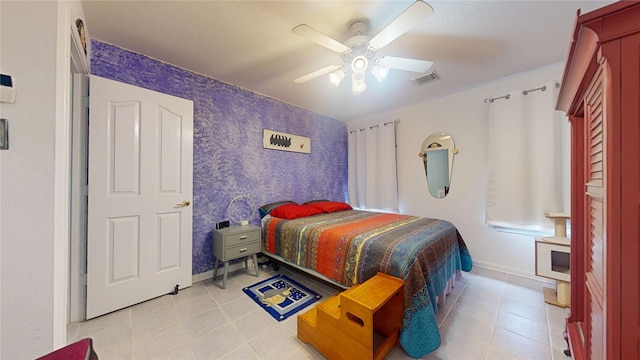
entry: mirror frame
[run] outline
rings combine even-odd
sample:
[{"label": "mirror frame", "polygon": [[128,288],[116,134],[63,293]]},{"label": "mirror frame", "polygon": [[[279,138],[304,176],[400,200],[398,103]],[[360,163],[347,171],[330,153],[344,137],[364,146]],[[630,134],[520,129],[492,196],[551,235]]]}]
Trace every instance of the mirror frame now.
[{"label": "mirror frame", "polygon": [[[428,157],[429,150],[438,149],[448,149],[448,179],[449,185],[448,189],[450,189],[451,179],[452,178],[453,162],[454,157],[459,151],[455,147],[455,143],[453,139],[450,135],[440,132],[442,133],[435,133],[430,135],[423,141],[419,155],[419,156],[423,158],[423,162],[427,183],[429,183],[429,175],[427,171],[426,161]],[[432,193],[429,189],[429,193],[435,198],[445,198],[449,191],[445,192],[444,196],[440,197]]]}]

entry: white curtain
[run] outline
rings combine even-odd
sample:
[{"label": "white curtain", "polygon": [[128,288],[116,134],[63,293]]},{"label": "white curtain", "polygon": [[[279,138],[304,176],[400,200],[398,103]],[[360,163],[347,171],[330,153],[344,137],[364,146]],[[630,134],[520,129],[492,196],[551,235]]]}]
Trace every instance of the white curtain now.
[{"label": "white curtain", "polygon": [[566,121],[562,113],[555,110],[557,89],[554,82],[539,85],[547,87],[545,91],[538,90],[523,94],[523,90],[511,90],[509,99],[498,99],[488,104],[487,126],[488,172],[486,208],[486,223],[496,227],[549,233],[553,231],[553,222],[544,216],[545,212],[561,212],[570,209],[563,209],[563,192],[564,182],[568,182],[563,157],[569,145],[568,136],[562,123]]},{"label": "white curtain", "polygon": [[350,130],[348,140],[348,172],[349,202],[355,208],[374,210],[380,210],[398,212],[396,157],[395,125],[393,121]]}]

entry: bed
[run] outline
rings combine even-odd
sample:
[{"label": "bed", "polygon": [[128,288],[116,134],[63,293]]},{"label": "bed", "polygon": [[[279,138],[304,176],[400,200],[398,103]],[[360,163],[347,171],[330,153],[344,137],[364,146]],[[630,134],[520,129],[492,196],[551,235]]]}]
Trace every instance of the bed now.
[{"label": "bed", "polygon": [[[437,349],[441,342],[436,316],[438,296],[447,292],[461,271],[471,271],[472,260],[466,245],[455,226],[447,221],[400,214],[382,213],[354,210],[346,203],[323,201],[316,201],[299,205],[289,201],[261,206],[263,250],[264,254],[311,273],[344,287],[363,282],[381,272],[403,279],[405,283],[405,300],[400,343],[409,356],[419,358]],[[290,211],[277,211],[288,207]]]}]

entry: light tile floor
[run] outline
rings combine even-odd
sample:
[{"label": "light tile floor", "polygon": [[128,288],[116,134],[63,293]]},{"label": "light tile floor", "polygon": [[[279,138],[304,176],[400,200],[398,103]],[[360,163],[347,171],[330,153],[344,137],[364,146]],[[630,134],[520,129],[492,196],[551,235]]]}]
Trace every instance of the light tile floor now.
[{"label": "light tile floor", "polygon": [[[324,359],[312,347],[299,341],[296,336],[296,316],[278,323],[241,291],[243,287],[276,274],[269,268],[260,272],[260,279],[241,270],[230,274],[225,291],[221,289],[221,275],[217,281],[208,280],[197,283],[175,295],[167,295],[88,321],[68,325],[68,343],[84,337],[92,337],[97,354],[101,360],[116,359],[170,359],[174,360],[253,359]],[[442,347],[422,359],[434,360],[483,359],[489,360],[500,359],[562,360],[568,358],[562,353],[566,346],[562,336],[564,319],[569,311],[544,303],[543,288],[552,284],[476,267],[471,273],[463,273],[464,280],[459,283],[437,314],[442,337]],[[303,274],[281,266],[280,271],[327,297],[338,290]],[[411,359],[400,348],[395,348],[387,355],[386,360]]]}]

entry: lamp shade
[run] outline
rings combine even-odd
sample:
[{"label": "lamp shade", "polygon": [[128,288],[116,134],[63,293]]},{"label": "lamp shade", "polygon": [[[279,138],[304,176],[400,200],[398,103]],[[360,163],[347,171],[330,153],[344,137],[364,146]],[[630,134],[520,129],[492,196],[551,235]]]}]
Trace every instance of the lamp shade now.
[{"label": "lamp shade", "polygon": [[345,76],[345,74],[344,70],[340,69],[330,74],[329,76],[331,83],[337,87],[338,87]]},{"label": "lamp shade", "polygon": [[376,78],[379,82],[382,82],[387,76],[389,72],[389,68],[387,67],[383,67],[376,65],[374,65],[371,70],[372,73]]}]

